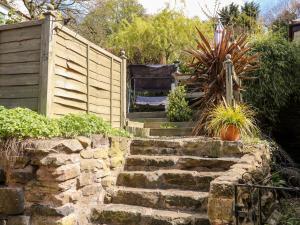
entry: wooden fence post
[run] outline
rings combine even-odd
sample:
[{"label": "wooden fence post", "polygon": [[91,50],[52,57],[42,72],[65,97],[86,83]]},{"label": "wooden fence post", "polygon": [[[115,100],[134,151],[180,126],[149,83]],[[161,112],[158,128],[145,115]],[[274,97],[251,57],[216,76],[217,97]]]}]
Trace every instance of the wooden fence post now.
[{"label": "wooden fence post", "polygon": [[231,59],[231,55],[229,54],[226,55],[226,60],[224,62],[224,66],[226,74],[226,101],[228,106],[232,107],[234,102],[233,101],[233,64]]},{"label": "wooden fence post", "polygon": [[54,12],[49,11],[49,12],[44,13],[45,18],[42,24],[41,35],[41,48],[40,59],[41,57],[40,64],[40,82],[39,87],[40,95],[38,111],[42,114],[46,116],[50,116],[51,115],[52,93],[52,82],[54,70],[54,62],[53,64],[54,56],[54,50],[53,50],[55,42],[53,31],[54,33],[55,20],[56,16]]},{"label": "wooden fence post", "polygon": [[127,108],[127,58],[125,52],[126,51],[121,51],[122,66],[121,71],[121,127],[125,127],[126,126]]}]

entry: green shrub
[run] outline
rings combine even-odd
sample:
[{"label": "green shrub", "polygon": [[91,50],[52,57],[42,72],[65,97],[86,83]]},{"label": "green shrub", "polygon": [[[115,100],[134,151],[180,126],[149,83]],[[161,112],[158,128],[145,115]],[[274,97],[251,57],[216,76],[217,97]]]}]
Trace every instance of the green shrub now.
[{"label": "green shrub", "polygon": [[220,104],[213,109],[209,114],[207,127],[208,131],[216,136],[220,136],[223,129],[231,125],[232,125],[238,128],[242,135],[242,136],[247,137],[247,136],[252,137],[258,135],[258,129],[254,117],[255,113],[252,109],[245,105],[237,105],[233,107],[227,107],[222,104]]},{"label": "green shrub", "polygon": [[176,90],[171,91],[168,96],[167,116],[170,122],[180,122],[187,121],[191,120],[192,115],[192,111],[188,104],[186,100],[186,91],[184,86],[179,86],[174,89]]},{"label": "green shrub", "polygon": [[58,124],[55,121],[45,117],[35,112],[28,109],[20,108],[8,109],[4,109],[1,106],[0,111],[0,138],[8,138],[12,137],[21,138],[40,138],[44,137],[48,138],[60,135]]},{"label": "green shrub", "polygon": [[110,133],[110,125],[107,123],[102,119],[94,115],[88,114],[78,115],[70,114],[65,116],[60,119],[57,119],[61,134],[61,136],[67,137],[84,136],[88,136],[92,134],[98,134],[96,133],[107,135]]},{"label": "green shrub", "polygon": [[277,35],[273,34],[269,34],[262,37],[257,38],[252,41],[253,53],[260,53],[260,62],[259,69],[251,73],[251,75],[258,78],[247,82],[246,86],[247,88],[243,98],[251,105],[257,109],[258,113],[258,117],[260,124],[264,131],[268,132],[272,131],[276,127],[280,110],[287,104],[291,96],[300,97],[299,92],[300,94],[300,45],[292,43]]},{"label": "green shrub", "polygon": [[129,134],[124,130],[123,129],[111,128],[110,124],[105,121],[101,118],[91,114],[85,114],[79,115],[69,114],[57,120],[60,129],[61,135],[61,136],[66,137],[85,136],[89,136],[92,134],[102,134],[112,136],[129,136]]},{"label": "green shrub", "polygon": [[70,114],[58,119],[51,119],[37,113],[29,109],[20,108],[10,109],[6,109],[2,106],[0,106],[0,138],[40,138],[63,137],[69,138],[82,135],[83,136],[89,136],[92,134],[101,134],[109,136],[124,136],[128,137],[130,136],[124,129],[111,128],[110,124],[104,121],[103,119],[91,114],[76,115]]}]

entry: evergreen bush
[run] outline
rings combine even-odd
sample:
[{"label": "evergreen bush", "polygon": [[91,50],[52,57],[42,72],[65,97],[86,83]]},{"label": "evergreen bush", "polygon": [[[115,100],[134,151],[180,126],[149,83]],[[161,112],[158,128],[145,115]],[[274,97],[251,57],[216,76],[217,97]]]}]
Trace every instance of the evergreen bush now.
[{"label": "evergreen bush", "polygon": [[192,111],[188,104],[188,103],[186,99],[186,91],[184,86],[178,86],[173,90],[169,93],[168,97],[167,116],[169,121],[174,122],[182,122],[191,120],[192,116]]}]

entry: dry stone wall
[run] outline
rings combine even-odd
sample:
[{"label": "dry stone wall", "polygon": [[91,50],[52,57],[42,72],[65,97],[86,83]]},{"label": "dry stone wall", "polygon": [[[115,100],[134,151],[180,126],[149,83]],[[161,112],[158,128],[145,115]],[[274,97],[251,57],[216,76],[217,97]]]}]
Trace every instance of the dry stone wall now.
[{"label": "dry stone wall", "polygon": [[[208,214],[211,225],[226,225],[234,223],[234,214],[233,210],[234,200],[234,185],[241,182],[246,182],[256,180],[260,180],[267,175],[270,171],[270,162],[271,154],[269,149],[267,145],[263,144],[256,145],[247,145],[243,146],[245,155],[242,156],[238,163],[232,165],[230,169],[221,176],[217,178],[210,183],[210,189],[208,203]],[[243,196],[240,192],[238,196]]]},{"label": "dry stone wall", "polygon": [[0,225],[61,225],[90,224],[89,219],[90,210],[94,207],[104,203],[104,198],[106,194],[115,184],[118,173],[123,169],[124,161],[130,146],[130,140],[126,138],[109,138],[98,135],[94,135],[89,138],[85,137],[79,137],[75,139],[62,139],[40,140],[29,141],[26,145],[23,155],[16,158],[15,162],[13,167],[8,169],[6,156],[2,155],[0,163],[0,197]]}]

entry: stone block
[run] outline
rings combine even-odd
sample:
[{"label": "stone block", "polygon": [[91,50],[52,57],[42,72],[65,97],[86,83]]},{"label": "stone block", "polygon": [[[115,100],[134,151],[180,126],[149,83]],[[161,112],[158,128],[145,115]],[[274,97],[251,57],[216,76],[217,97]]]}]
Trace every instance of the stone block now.
[{"label": "stone block", "polygon": [[233,198],[209,198],[208,203],[208,214],[211,224],[220,224],[220,221],[222,222],[221,224],[231,224],[233,220]]},{"label": "stone block", "polygon": [[16,215],[21,214],[24,212],[24,193],[22,189],[21,188],[17,188],[1,187],[0,190],[0,214],[12,215]]},{"label": "stone block", "polygon": [[88,172],[82,172],[78,178],[79,183],[78,181],[78,183],[80,187],[81,187],[92,184],[93,183],[93,179],[94,175],[92,173]]},{"label": "stone block", "polygon": [[95,148],[94,156],[92,156],[96,159],[107,159],[109,155],[108,151],[109,153],[109,150],[107,149],[101,148],[97,148],[96,150]]},{"label": "stone block", "polygon": [[7,221],[6,225],[30,225],[30,217],[28,216],[12,216],[14,217],[9,217]]},{"label": "stone block", "polygon": [[75,138],[81,143],[84,148],[92,147],[91,146],[91,144],[92,142],[90,138],[83,136],[79,136]]},{"label": "stone block", "polygon": [[46,156],[34,161],[34,165],[52,166],[56,167],[69,164],[73,164],[78,163],[80,162],[80,158],[79,154],[72,154],[56,153],[52,153],[47,155]]},{"label": "stone block", "polygon": [[95,172],[99,170],[97,169],[101,169],[103,167],[102,165],[102,161],[99,159],[81,159],[80,162],[80,167],[81,171],[82,171],[91,172],[89,171]]},{"label": "stone block", "polygon": [[14,168],[17,169],[21,169],[25,167],[29,164],[31,159],[30,158],[30,157],[26,155],[21,155],[23,156],[18,156],[17,155],[16,160],[14,164]]},{"label": "stone block", "polygon": [[51,217],[67,216],[73,213],[75,209],[73,204],[69,203],[70,204],[65,204],[64,206],[58,207],[53,207],[49,205],[45,205],[37,204],[31,206],[30,211],[32,215],[48,216]]},{"label": "stone block", "polygon": [[58,181],[63,181],[70,180],[70,179],[78,177],[80,174],[80,165],[78,162],[77,164],[73,164],[65,165],[58,167],[54,173],[55,176],[57,176],[56,179]]},{"label": "stone block", "polygon": [[61,166],[57,168],[53,168],[45,166],[40,167],[37,171],[37,180],[42,181],[54,181],[52,182],[58,181],[60,182],[70,180],[70,179],[78,177],[80,173],[80,164],[78,163],[76,164],[70,164]]},{"label": "stone block", "polygon": [[122,166],[124,162],[125,159],[124,159],[123,155],[117,155],[111,158],[111,160],[110,167],[114,169],[114,168],[118,168]]},{"label": "stone block", "polygon": [[84,149],[80,142],[76,139],[65,139],[67,140],[62,140],[58,145],[53,148],[54,149],[60,151],[58,152],[75,153],[79,152]]},{"label": "stone block", "polygon": [[97,195],[102,189],[101,185],[99,184],[94,184],[86,186],[81,189],[82,195],[83,196]]},{"label": "stone block", "polygon": [[109,144],[109,140],[108,138],[103,136],[104,135],[93,135],[91,136],[92,148],[109,148],[110,142]]},{"label": "stone block", "polygon": [[25,167],[26,168],[12,170],[11,175],[10,173],[10,178],[13,182],[18,183],[25,184],[31,180],[35,178],[35,168],[33,166],[29,165]]},{"label": "stone block", "polygon": [[77,222],[77,218],[75,214],[72,214],[63,218],[57,222],[57,225],[75,225],[79,224]]},{"label": "stone block", "polygon": [[104,188],[108,188],[112,187],[115,183],[116,182],[115,179],[109,176],[104,178],[101,180],[101,183]]},{"label": "stone block", "polygon": [[87,150],[83,150],[80,152],[80,156],[85,159],[89,159],[93,158],[94,154],[94,150],[92,149],[85,149]]}]

